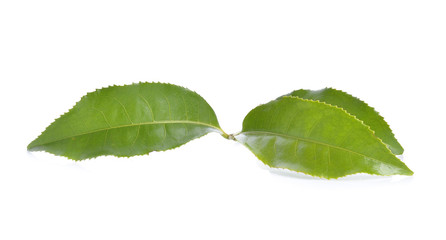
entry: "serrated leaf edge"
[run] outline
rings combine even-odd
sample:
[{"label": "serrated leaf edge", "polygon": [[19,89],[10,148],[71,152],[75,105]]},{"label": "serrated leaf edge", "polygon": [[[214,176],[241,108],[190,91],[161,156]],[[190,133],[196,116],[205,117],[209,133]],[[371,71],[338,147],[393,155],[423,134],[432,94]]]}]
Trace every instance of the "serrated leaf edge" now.
[{"label": "serrated leaf edge", "polygon": [[[383,120],[383,121],[385,125],[390,131],[391,135],[396,141],[401,148],[402,149],[402,153],[401,156],[404,152],[404,148],[401,145],[390,127],[390,126],[381,114],[373,107],[369,105],[364,101],[358,97],[354,96],[353,95],[341,90],[339,90],[335,88],[329,87],[328,87],[318,90],[303,89],[295,90],[287,94],[280,97],[279,98],[288,96],[287,97],[294,92],[301,90],[308,91],[319,91],[327,89],[331,89],[332,90],[341,92],[361,102],[371,109],[376,113],[377,113],[379,119]],[[387,144],[383,143],[387,146],[385,147],[388,147]],[[293,96],[296,97],[298,96]],[[310,100],[312,99],[307,99]]]}]

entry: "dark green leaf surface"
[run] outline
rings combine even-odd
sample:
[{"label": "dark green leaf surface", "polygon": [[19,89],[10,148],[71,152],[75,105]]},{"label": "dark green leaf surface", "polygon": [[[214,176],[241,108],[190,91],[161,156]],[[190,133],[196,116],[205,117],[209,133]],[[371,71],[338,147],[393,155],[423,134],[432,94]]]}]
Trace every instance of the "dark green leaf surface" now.
[{"label": "dark green leaf surface", "polygon": [[370,128],[341,108],[333,106],[320,102],[287,96],[258,107],[252,110],[244,119],[242,132],[235,136],[237,140],[249,148],[258,158],[271,167],[283,168],[325,178],[336,178],[357,173],[365,173],[381,175],[413,175],[412,171],[392,153],[381,140],[374,135]]},{"label": "dark green leaf surface", "polygon": [[287,96],[296,96],[305,99],[316,100],[330,104],[342,108],[362,121],[374,131],[376,136],[380,138],[390,149],[393,153],[398,155],[403,154],[404,150],[394,136],[389,126],[384,119],[379,113],[369,106],[366,103],[355,97],[342,91],[337,90],[330,88],[326,88],[318,91],[306,90],[298,90],[291,93]]},{"label": "dark green leaf surface", "polygon": [[100,89],[85,96],[68,112],[63,115],[49,126],[39,137],[29,144],[28,151],[45,151],[77,160],[87,159],[103,155],[112,155],[123,157],[146,154],[153,151],[160,151],[175,148],[189,141],[214,131],[224,134],[220,127],[215,114],[213,110],[201,96],[187,89],[174,85],[158,83],[141,83],[123,86],[116,86]]}]

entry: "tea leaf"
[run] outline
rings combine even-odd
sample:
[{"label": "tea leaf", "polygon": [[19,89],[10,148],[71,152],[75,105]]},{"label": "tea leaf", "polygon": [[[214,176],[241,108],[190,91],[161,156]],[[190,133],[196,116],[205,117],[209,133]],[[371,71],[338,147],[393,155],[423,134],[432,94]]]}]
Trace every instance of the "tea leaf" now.
[{"label": "tea leaf", "polygon": [[341,108],[321,102],[288,96],[286,96],[255,108],[244,119],[242,132],[234,137],[249,148],[258,158],[271,167],[283,168],[325,178],[336,178],[357,173],[364,173],[380,175],[413,175],[412,171],[392,153],[380,139],[374,135],[373,131],[359,120]]},{"label": "tea leaf", "polygon": [[113,86],[97,90],[84,96],[73,108],[52,123],[39,137],[29,144],[28,151],[45,151],[77,160],[92,158],[103,155],[114,155],[120,157],[126,157],[146,154],[153,151],[162,151],[177,147],[191,140],[202,136],[210,132],[217,132],[226,135],[221,129],[213,110],[203,98],[194,92],[175,85],[159,83],[140,83],[124,86]]}]

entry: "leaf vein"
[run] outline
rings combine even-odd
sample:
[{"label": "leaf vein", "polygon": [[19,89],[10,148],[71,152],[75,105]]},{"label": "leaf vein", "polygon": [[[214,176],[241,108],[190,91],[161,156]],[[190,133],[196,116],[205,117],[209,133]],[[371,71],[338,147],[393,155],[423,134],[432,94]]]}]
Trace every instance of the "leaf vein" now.
[{"label": "leaf vein", "polygon": [[121,105],[127,117],[132,124],[133,124],[133,122],[130,117],[125,106],[115,97],[111,97],[114,99]]},{"label": "leaf vein", "polygon": [[135,144],[139,136],[141,125],[139,125],[137,131],[137,133],[133,142],[131,146],[133,147]]},{"label": "leaf vein", "polygon": [[[344,151],[359,155],[367,159],[382,163],[383,161],[374,158],[345,148],[340,147],[325,143],[309,139],[299,137],[287,135],[286,134],[276,133],[264,131],[246,131],[239,134],[249,135],[250,134],[259,134],[270,135],[281,136],[283,137],[297,139],[303,141],[312,143],[326,146]],[[394,165],[393,163],[389,162],[385,162],[385,163],[389,164]],[[399,166],[397,165],[396,165],[394,166]]]},{"label": "leaf vein", "polygon": [[135,124],[130,124],[117,126],[113,127],[105,128],[94,130],[88,132],[82,133],[75,135],[68,136],[51,141],[50,141],[36,145],[39,146],[49,144],[56,142],[61,141],[72,138],[99,132],[101,131],[105,131],[127,127],[129,127],[159,124],[185,124],[198,125],[205,126],[211,128],[218,129],[216,130],[221,131],[221,129],[215,126],[209,124],[198,122],[191,121],[175,120],[176,121],[173,120],[169,121],[159,121],[147,122]]},{"label": "leaf vein", "polygon": [[103,111],[100,110],[93,107],[92,109],[96,110],[96,111],[100,112],[108,126],[111,127],[111,126]]},{"label": "leaf vein", "polygon": [[152,121],[155,121],[154,114],[152,108],[147,100],[144,96],[140,95],[138,96],[141,97],[148,107],[151,113]]},{"label": "leaf vein", "polygon": [[167,102],[168,106],[169,115],[169,119],[172,120],[172,116],[170,103],[167,97],[163,94],[164,95],[162,95],[166,102]]}]

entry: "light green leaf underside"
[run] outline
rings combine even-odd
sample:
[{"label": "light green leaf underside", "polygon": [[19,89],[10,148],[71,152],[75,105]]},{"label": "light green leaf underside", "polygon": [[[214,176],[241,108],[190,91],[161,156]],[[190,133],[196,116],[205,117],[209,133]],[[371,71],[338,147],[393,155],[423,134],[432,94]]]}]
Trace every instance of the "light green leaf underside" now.
[{"label": "light green leaf underside", "polygon": [[250,149],[258,158],[271,167],[283,168],[315,176],[326,178],[336,178],[357,173],[364,173],[382,175],[413,175],[412,171],[392,153],[381,140],[374,135],[370,128],[344,110],[340,108],[320,102],[293,97],[283,97],[253,109],[244,119],[242,132],[236,135],[236,139]]},{"label": "light green leaf underside", "polygon": [[43,133],[28,146],[29,151],[45,151],[77,160],[92,158],[103,155],[113,155],[121,157],[127,157],[146,154],[153,151],[162,151],[177,147],[191,140],[202,136],[213,131],[223,133],[213,110],[203,98],[194,92],[175,85],[159,83],[140,83],[124,86],[114,86],[97,90],[84,96],[72,109],[53,122]]},{"label": "light green leaf underside", "polygon": [[403,154],[404,150],[395,137],[386,121],[384,119],[379,113],[369,106],[366,103],[355,97],[342,91],[337,90],[330,88],[327,88],[315,91],[301,89],[286,95],[289,96],[294,96],[311,100],[316,100],[330,104],[342,108],[362,121],[374,131],[376,136],[380,138],[390,149],[394,154],[398,155]]}]

